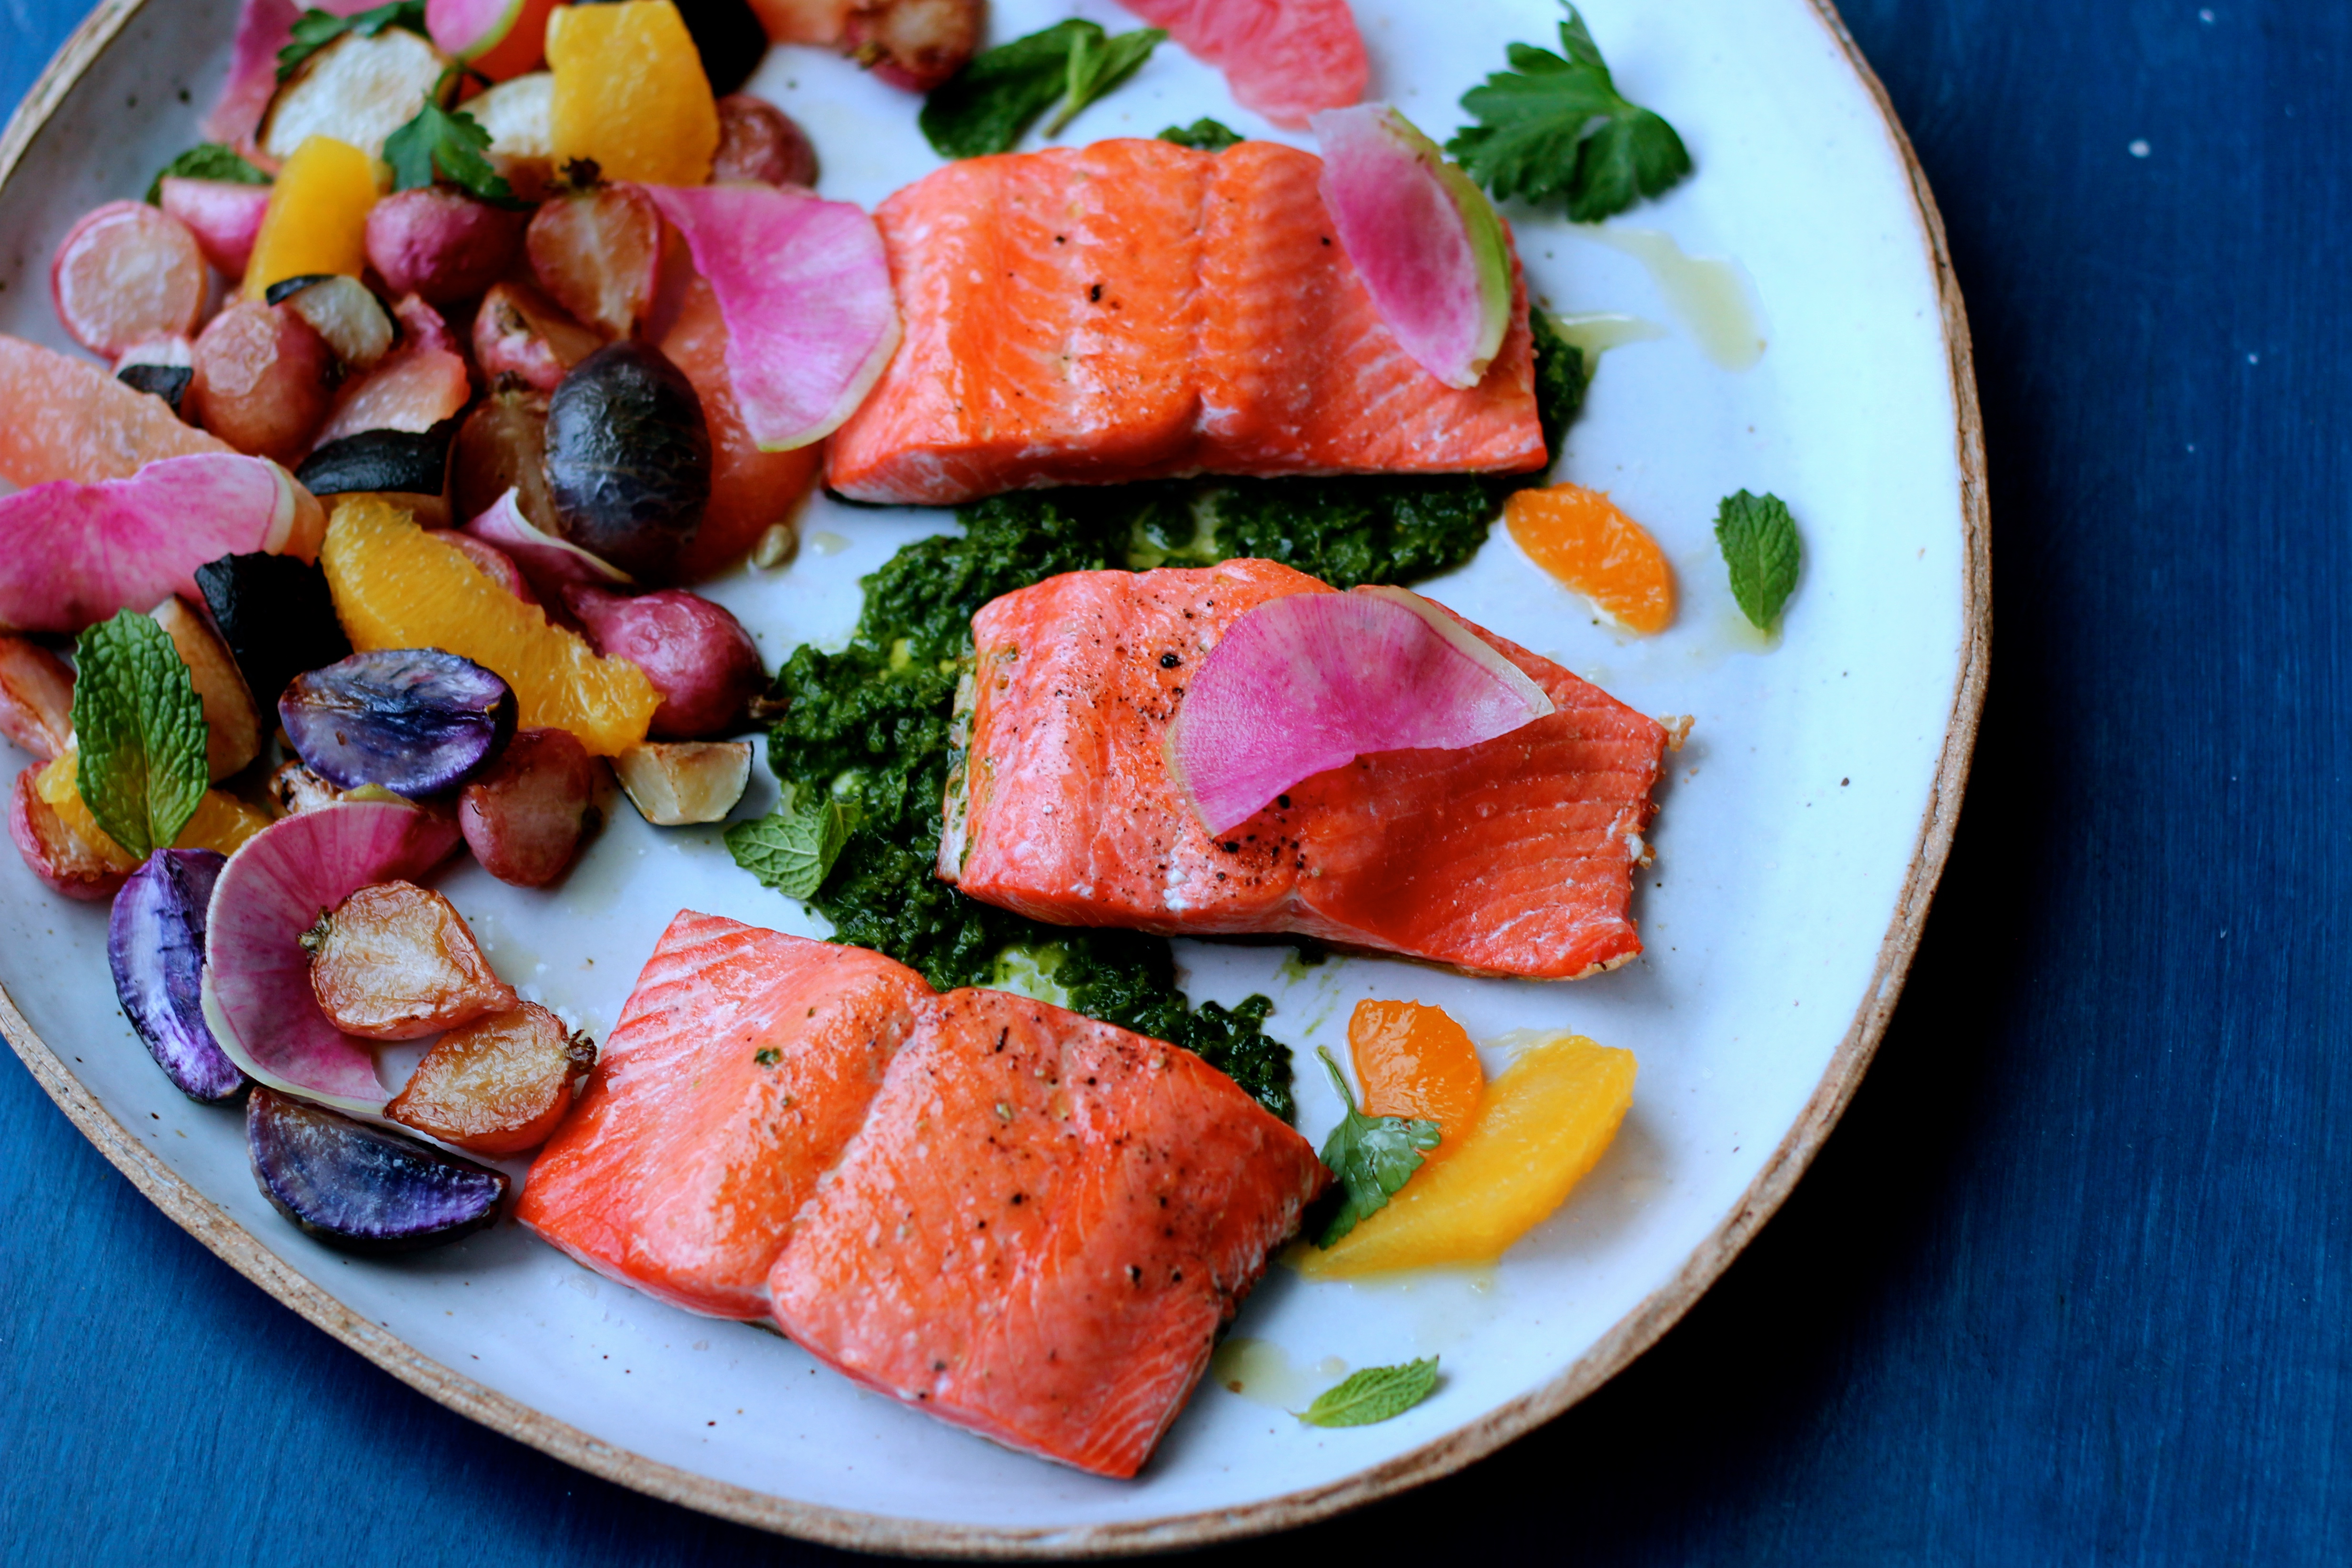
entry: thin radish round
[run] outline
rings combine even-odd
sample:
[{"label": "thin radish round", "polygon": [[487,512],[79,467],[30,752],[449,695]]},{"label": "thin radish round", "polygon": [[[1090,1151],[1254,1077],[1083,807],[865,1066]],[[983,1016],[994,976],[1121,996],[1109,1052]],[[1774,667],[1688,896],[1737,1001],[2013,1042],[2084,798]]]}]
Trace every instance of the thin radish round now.
[{"label": "thin radish round", "polygon": [[1199,668],[1167,732],[1170,768],[1211,834],[1222,834],[1245,821],[1292,785],[1367,753],[1410,749],[1459,750],[1498,737],[1554,711],[1552,702],[1528,677],[1442,607],[1402,589],[1367,586],[1349,593],[1304,593],[1271,600],[1233,622]]},{"label": "thin radish round", "polygon": [[206,291],[205,256],[193,232],[178,219],[141,201],[110,202],[87,215],[67,234],[50,269],[53,298],[60,322],[81,345],[110,359],[146,338],[193,334],[200,319]]}]

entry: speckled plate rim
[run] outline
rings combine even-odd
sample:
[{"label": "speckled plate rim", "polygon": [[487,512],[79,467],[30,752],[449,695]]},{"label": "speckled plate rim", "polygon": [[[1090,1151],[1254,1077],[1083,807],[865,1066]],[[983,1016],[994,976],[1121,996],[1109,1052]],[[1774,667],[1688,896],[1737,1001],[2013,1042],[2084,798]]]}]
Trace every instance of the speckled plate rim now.
[{"label": "speckled plate rim", "polygon": [[[139,1142],[82,1086],[0,987],[0,1033],[68,1118],[143,1194],[224,1261],[313,1324],[445,1406],[582,1469],[654,1497],[782,1534],[865,1552],[961,1558],[1087,1557],[1176,1550],[1288,1529],[1344,1511],[1457,1470],[1553,1418],[1600,1386],[1657,1341],[1692,1306],[1784,1201],[1851,1100],[1894,1012],[1950,847],[1974,746],[1989,674],[1991,624],[1990,534],[1982,428],[1968,324],[1939,214],[1924,173],[1879,81],[1829,0],[1810,4],[1878,109],[1886,135],[1906,172],[1935,276],[1953,393],[1964,542],[1962,649],[1941,753],[1909,867],[1862,1003],[1808,1103],[1748,1189],[1678,1269],[1558,1378],[1436,1441],[1339,1481],[1238,1508],[1066,1530],[982,1527],[905,1520],[790,1500],[710,1479],[605,1443],[434,1362],[302,1277]],[[0,188],[75,84],[148,0],[103,0],[66,41],[0,134]]]}]

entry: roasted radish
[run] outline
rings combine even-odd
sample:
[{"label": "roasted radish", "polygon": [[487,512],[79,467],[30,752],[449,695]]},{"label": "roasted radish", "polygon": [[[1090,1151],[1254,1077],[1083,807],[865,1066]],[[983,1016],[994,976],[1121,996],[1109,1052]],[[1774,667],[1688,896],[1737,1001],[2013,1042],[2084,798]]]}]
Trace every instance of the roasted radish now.
[{"label": "roasted radish", "polygon": [[628,598],[585,584],[566,587],[563,601],[604,656],[625,658],[643,668],[664,698],[648,731],[656,739],[692,739],[724,731],[738,725],[751,699],[765,683],[765,671],[757,647],[737,618],[724,608],[686,590],[668,589]]},{"label": "roasted radish", "polygon": [[545,1007],[528,1002],[512,1010],[488,1016],[447,1033],[421,1058],[407,1086],[384,1107],[389,1118],[478,1155],[495,1158],[521,1153],[546,1142],[572,1106],[572,1083],[593,1067],[596,1046],[583,1035],[574,1035]]},{"label": "roasted radish", "polygon": [[551,393],[570,370],[603,344],[604,339],[572,320],[551,300],[527,285],[503,281],[492,287],[483,300],[475,318],[472,339],[477,363],[483,375],[494,383],[503,375],[511,375],[541,393]]},{"label": "roasted radish", "polygon": [[254,300],[237,300],[228,305],[206,325],[194,342],[193,374],[185,397],[186,410],[195,423],[240,451],[268,458],[289,468],[299,464],[326,416],[332,401],[333,351],[305,321],[289,310]]},{"label": "roasted radish", "polygon": [[699,398],[684,374],[654,346],[624,339],[588,357],[566,377],[550,401],[547,432],[547,472],[562,537],[644,582],[664,582],[698,528],[711,491],[711,444]]},{"label": "roasted radish", "polygon": [[467,844],[484,868],[499,879],[520,887],[546,887],[563,876],[596,818],[596,797],[603,772],[576,738],[562,730],[541,729],[520,731],[497,762],[464,787],[458,805],[459,826]]},{"label": "roasted radish", "polygon": [[524,241],[533,274],[549,295],[574,317],[609,339],[627,336],[651,310],[659,284],[663,238],[661,216],[645,195],[626,185],[607,185],[547,201],[530,220]]},{"label": "roasted radish", "polygon": [[310,988],[329,1022],[346,1034],[376,1040],[418,1039],[518,1005],[516,994],[493,971],[464,921],[445,897],[412,883],[395,880],[359,889],[321,917],[300,942],[310,959]]},{"label": "roasted radish", "polygon": [[958,72],[977,50],[985,24],[985,0],[863,0],[846,17],[844,42],[851,57],[883,80],[911,92],[927,93]]},{"label": "roasted radish", "polygon": [[177,218],[142,201],[110,201],[86,216],[69,230],[55,257],[51,271],[52,296],[60,323],[83,346],[110,359],[150,337],[193,334],[200,320],[206,295],[205,258],[194,235]]},{"label": "roasted radish", "polygon": [[391,350],[394,336],[394,322],[376,296],[355,278],[330,273],[290,279],[271,285],[265,292],[265,303],[286,306],[317,331],[348,370],[364,371],[376,365]]},{"label": "roasted radish", "polygon": [[72,668],[55,654],[20,637],[0,635],[0,734],[45,763],[65,752],[71,734],[71,706],[75,677]]},{"label": "roasted radish", "polygon": [[752,95],[739,93],[718,100],[720,136],[712,173],[712,183],[747,182],[814,187],[819,174],[814,145],[798,124],[775,106]]},{"label": "roasted radish", "polygon": [[404,335],[401,344],[367,374],[344,385],[316,440],[321,445],[369,430],[394,430],[422,434],[461,413],[472,397],[470,374],[445,324],[432,308],[412,296],[404,298],[398,309]]},{"label": "roasted radish", "polygon": [[232,282],[242,279],[268,204],[268,185],[165,175],[159,184],[162,210],[184,223],[194,237],[206,261]]},{"label": "roasted radish", "polygon": [[479,296],[510,268],[519,252],[526,219],[520,214],[488,205],[445,187],[436,186],[399,192],[381,201],[370,211],[365,230],[367,258],[394,295],[414,292],[430,304],[443,305]]},{"label": "roasted radish", "polygon": [[400,1253],[441,1245],[493,1225],[510,1184],[508,1176],[328,1109],[257,1085],[247,1105],[247,1131],[253,1173],[263,1194],[304,1232],[331,1246],[365,1254]]},{"label": "roasted radish", "polygon": [[85,901],[102,901],[112,898],[127,879],[128,871],[112,867],[106,857],[79,839],[68,828],[55,808],[39,797],[37,782],[42,767],[26,767],[17,777],[9,803],[9,834],[28,868],[49,889],[66,897]]}]

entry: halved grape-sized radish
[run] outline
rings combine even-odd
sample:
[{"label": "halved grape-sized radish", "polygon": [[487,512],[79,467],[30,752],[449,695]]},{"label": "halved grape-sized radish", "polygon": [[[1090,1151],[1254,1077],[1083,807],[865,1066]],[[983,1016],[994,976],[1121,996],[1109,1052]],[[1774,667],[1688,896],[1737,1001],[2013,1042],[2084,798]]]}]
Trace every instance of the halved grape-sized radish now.
[{"label": "halved grape-sized radish", "polygon": [[517,993],[496,974],[462,917],[442,894],[397,879],[355,890],[319,920],[301,940],[310,958],[312,994],[330,1023],[348,1034],[373,1040],[400,1041],[423,1038],[518,1005]]},{"label": "halved grape-sized radish", "polygon": [[1409,749],[1460,750],[1498,737],[1554,711],[1551,700],[1531,679],[1441,606],[1401,588],[1366,587],[1349,593],[1303,593],[1268,601],[1234,620],[1200,664],[1169,727],[1165,749],[1171,771],[1213,836],[1239,826],[1296,784],[1367,753]]},{"label": "halved grape-sized radish", "polygon": [[239,1068],[263,1084],[362,1115],[378,1115],[390,1094],[376,1079],[373,1044],[334,1029],[318,1006],[301,940],[320,918],[360,888],[396,880],[424,879],[456,848],[461,837],[454,821],[404,804],[344,800],[276,822],[242,846],[223,869],[207,909],[204,1012],[216,1042]]},{"label": "halved grape-sized radish", "polygon": [[75,670],[56,654],[22,637],[0,635],[0,734],[45,763],[65,752],[71,738],[71,709]]},{"label": "halved grape-sized radish", "polygon": [[150,463],[131,479],[86,484],[59,479],[0,498],[0,626],[23,631],[75,633],[127,607],[143,611],[169,595],[199,595],[193,574],[204,563],[228,552],[281,552],[291,540],[298,511],[296,488],[284,469],[261,459],[229,454],[202,454]]},{"label": "halved grape-sized radish", "polygon": [[53,892],[81,901],[100,901],[112,898],[127,879],[127,873],[115,868],[106,858],[74,835],[54,808],[38,795],[37,781],[44,769],[37,764],[19,772],[8,805],[8,832],[28,869]]},{"label": "halved grape-sized radish", "polygon": [[357,279],[328,272],[285,279],[268,286],[264,296],[265,304],[285,305],[319,332],[346,368],[364,370],[373,366],[391,350],[395,336],[392,318],[373,293]]},{"label": "halved grape-sized radish", "polygon": [[663,239],[661,216],[639,187],[604,185],[550,199],[530,217],[524,247],[540,287],[574,318],[610,339],[627,336],[652,309],[659,288]]},{"label": "halved grape-sized radish", "polygon": [[667,589],[628,597],[580,583],[563,588],[562,604],[582,625],[601,655],[627,660],[642,668],[663,697],[647,731],[656,740],[692,740],[737,728],[751,698],[766,684],[766,671],[756,645],[737,618],[722,606],[684,589]]},{"label": "halved grape-sized radish", "polygon": [[369,212],[364,231],[367,259],[394,294],[415,293],[436,306],[478,297],[510,268],[520,250],[526,219],[522,214],[497,207],[439,185],[402,191],[379,201]]},{"label": "halved grape-sized radish", "polygon": [[514,561],[537,593],[550,603],[562,604],[564,591],[568,586],[625,587],[633,583],[631,576],[583,549],[540,530],[521,512],[519,490],[510,487],[492,506],[466,524],[463,531],[476,540],[495,547]]},{"label": "halved grape-sized radish", "polygon": [[184,224],[194,236],[205,260],[232,283],[242,279],[267,210],[270,189],[269,185],[165,175],[160,182],[159,201],[163,210]]},{"label": "halved grape-sized radish", "polygon": [[103,205],[79,220],[60,245],[50,269],[53,298],[59,322],[84,347],[109,359],[147,338],[194,333],[201,319],[207,289],[204,254],[189,227],[162,209],[139,201],[121,200]]},{"label": "halved grape-sized radish", "polygon": [[1408,354],[1446,386],[1469,389],[1482,380],[1509,327],[1515,291],[1513,253],[1501,219],[1485,194],[1429,139],[1392,107],[1359,105],[1317,112],[1311,121],[1324,163],[1319,189],[1343,248],[1380,313]]},{"label": "halved grape-sized radish", "polygon": [[141,341],[117,357],[114,366],[115,379],[135,389],[160,397],[177,412],[194,375],[193,343],[185,337],[168,335]]},{"label": "halved grape-sized radish", "polygon": [[398,346],[364,374],[345,384],[313,441],[320,446],[370,430],[400,430],[421,435],[462,413],[473,396],[470,374],[443,317],[422,300],[408,295],[395,308],[404,336]]},{"label": "halved grape-sized radish", "polygon": [[256,1088],[247,1107],[247,1132],[253,1172],[262,1194],[300,1229],[330,1246],[371,1256],[412,1251],[449,1243],[493,1224],[511,1184],[506,1174],[268,1088]]},{"label": "halved grape-sized radish", "polygon": [[695,187],[642,186],[687,241],[698,269],[712,287],[730,337],[724,358],[744,423],[761,450],[789,450],[823,439],[850,416],[877,381],[898,343],[901,329],[887,257],[872,217],[852,204],[829,201],[802,190],[740,185]]},{"label": "halved grape-sized radish", "polygon": [[216,1043],[203,1016],[202,985],[206,917],[210,898],[226,858],[209,849],[158,849],[128,880],[113,902],[109,923],[108,959],[123,1013],[166,1075],[190,1099],[211,1104],[234,1097],[248,1081]]},{"label": "halved grape-sized radish", "polygon": [[748,182],[813,188],[817,184],[818,167],[814,148],[805,132],[778,107],[749,93],[734,93],[717,100],[721,136],[713,159],[712,184]]},{"label": "halved grape-sized radish", "polygon": [[194,374],[184,399],[186,415],[214,436],[246,453],[292,465],[307,451],[333,402],[332,379],[337,369],[333,351],[306,321],[290,310],[241,299],[231,301],[205,324],[194,347]]},{"label": "halved grape-sized radish", "polygon": [[456,787],[491,762],[515,731],[518,706],[512,689],[497,674],[455,654],[427,648],[364,650],[325,668],[304,672],[293,679],[277,703],[280,723],[303,762],[337,788],[354,789],[370,783],[413,799]]},{"label": "halved grape-sized radish", "polygon": [[603,338],[571,319],[556,303],[528,285],[501,281],[488,290],[477,312],[471,336],[476,360],[484,376],[495,384],[509,374],[541,393],[551,393],[572,367],[603,346]]}]

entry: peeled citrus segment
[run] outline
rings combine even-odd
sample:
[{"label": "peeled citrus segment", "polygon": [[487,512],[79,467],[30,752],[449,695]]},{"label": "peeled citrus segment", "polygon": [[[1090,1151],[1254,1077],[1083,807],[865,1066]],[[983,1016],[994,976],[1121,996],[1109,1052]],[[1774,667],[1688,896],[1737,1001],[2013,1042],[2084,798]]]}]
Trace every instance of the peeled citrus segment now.
[{"label": "peeled citrus segment", "polygon": [[599,658],[579,636],[550,623],[542,608],[521,602],[480,572],[459,550],[422,530],[409,514],[373,496],[343,499],[334,510],[320,558],[344,631],[357,650],[433,647],[470,659],[505,679],[518,698],[520,727],[567,729],[593,753],[610,757],[644,741],[661,695],[643,671],[626,661]]},{"label": "peeled citrus segment", "polygon": [[1636,1070],[1633,1055],[1573,1036],[1560,1036],[1530,1047],[1489,1086],[1478,1117],[1450,1157],[1424,1164],[1390,1201],[1328,1249],[1304,1247],[1293,1257],[1308,1278],[1343,1278],[1410,1268],[1491,1262],[1559,1206],[1610,1144],[1630,1104]]},{"label": "peeled citrus segment", "polygon": [[1466,1031],[1440,1008],[1402,1001],[1368,1000],[1358,1004],[1349,1022],[1349,1038],[1365,1115],[1431,1120],[1439,1125],[1444,1140],[1424,1156],[1424,1163],[1449,1155],[1460,1147],[1475,1120],[1486,1089],[1484,1069]]},{"label": "peeled citrus segment", "polygon": [[1552,700],[1517,668],[1472,635],[1444,608],[1399,588],[1366,587],[1349,593],[1302,593],[1272,599],[1234,620],[1202,663],[1167,731],[1170,766],[1210,833],[1222,834],[1253,816],[1286,788],[1366,753],[1411,749],[1460,750],[1507,733],[1553,711]]},{"label": "peeled citrus segment", "polygon": [[1676,598],[1672,569],[1654,538],[1601,493],[1570,483],[1515,492],[1506,503],[1505,521],[1513,538],[1539,566],[1574,592],[1582,595],[1614,623],[1636,635],[1652,636],[1666,628],[1675,619]]},{"label": "peeled citrus segment", "polygon": [[424,877],[458,845],[456,823],[405,805],[341,800],[276,822],[231,857],[219,877],[207,912],[204,999],[205,1016],[218,1044],[241,1069],[266,1085],[360,1114],[379,1114],[388,1096],[375,1076],[372,1045],[337,1030],[320,1011],[312,991],[310,957],[300,941],[320,916],[363,886]]},{"label": "peeled citrus segment", "polygon": [[233,451],[227,444],[182,421],[162,398],[132,389],[95,365],[10,336],[0,335],[0,477],[21,488],[63,479],[86,483],[130,478],[146,464],[168,458]]},{"label": "peeled citrus segment", "polygon": [[716,102],[693,40],[676,5],[668,0],[625,0],[620,4],[559,6],[548,18],[545,53],[554,78],[550,116],[552,159],[557,169],[574,159],[593,160],[604,179],[697,186],[708,180],[720,135]]},{"label": "peeled citrus segment", "polygon": [[366,268],[365,220],[379,196],[377,164],[364,151],[330,137],[316,135],[304,139],[278,173],[244,275],[243,291],[247,300],[263,300],[269,285],[289,279],[323,273],[359,278]]},{"label": "peeled citrus segment", "polygon": [[[79,793],[78,751],[70,749],[40,770],[35,790],[74,837],[110,870],[131,872],[142,863],[141,858],[114,840],[100,825]],[[219,790],[208,790],[170,847],[184,849],[210,849],[226,856],[269,826],[269,817]]]}]

